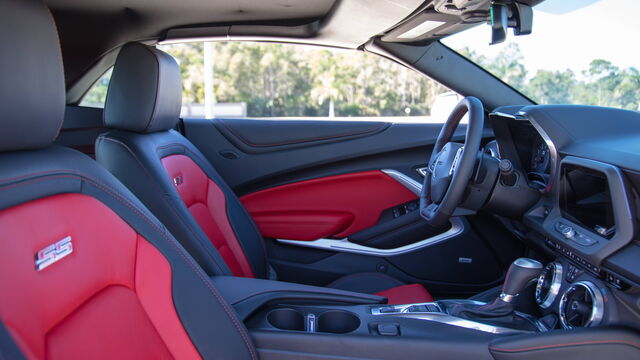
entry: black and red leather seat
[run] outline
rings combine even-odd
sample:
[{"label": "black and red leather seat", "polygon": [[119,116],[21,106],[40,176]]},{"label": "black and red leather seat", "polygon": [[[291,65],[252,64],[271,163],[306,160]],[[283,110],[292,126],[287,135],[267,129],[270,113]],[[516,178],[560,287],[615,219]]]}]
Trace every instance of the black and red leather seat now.
[{"label": "black and red leather seat", "polygon": [[[113,130],[100,136],[96,143],[96,159],[118,178],[161,220],[198,262],[208,274],[263,278],[270,278],[270,267],[262,237],[250,216],[234,193],[203,155],[190,141],[173,129],[178,122],[181,102],[181,82],[178,65],[169,55],[151,47],[137,43],[129,43],[120,50],[109,86],[104,114],[105,125]],[[327,285],[337,289],[379,294],[388,298],[390,303],[407,303],[431,301],[431,296],[421,284],[408,285],[387,275],[376,273],[350,274]]]},{"label": "black and red leather seat", "polygon": [[3,48],[0,66],[0,249],[0,359],[158,359],[181,358],[257,359],[256,351],[245,328],[199,266],[156,218],[116,179],[96,162],[75,150],[51,145],[62,124],[65,105],[65,87],[60,49],[52,17],[44,5],[32,0],[2,0],[0,4],[0,38]]}]

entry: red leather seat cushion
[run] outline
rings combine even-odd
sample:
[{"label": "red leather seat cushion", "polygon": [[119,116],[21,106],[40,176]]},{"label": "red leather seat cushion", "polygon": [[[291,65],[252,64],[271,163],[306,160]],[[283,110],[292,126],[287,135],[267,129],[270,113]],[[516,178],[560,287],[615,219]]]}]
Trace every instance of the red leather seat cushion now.
[{"label": "red leather seat cushion", "polygon": [[387,290],[376,293],[375,295],[386,297],[388,300],[388,304],[403,304],[416,303],[429,302],[433,301],[433,298],[427,290],[421,284],[408,284],[391,288]]},{"label": "red leather seat cushion", "polygon": [[[0,211],[0,225],[3,249],[0,253],[0,288],[3,292],[0,298],[0,319],[28,359],[136,359],[145,358],[160,359],[179,358],[198,359],[199,354],[183,327],[174,306],[172,294],[172,269],[166,258],[150,243],[135,231],[106,205],[87,195],[67,193],[34,200]],[[68,236],[72,239],[73,252],[41,271],[36,271],[35,256],[38,251]]]},{"label": "red leather seat cushion", "polygon": [[[174,183],[178,193],[198,224],[220,254],[229,268],[235,276],[246,277],[254,277],[253,271],[233,230],[226,209],[226,197],[222,189],[204,173],[202,169],[190,158],[184,155],[171,155],[161,159],[163,166]],[[180,178],[179,183],[174,179]]]}]

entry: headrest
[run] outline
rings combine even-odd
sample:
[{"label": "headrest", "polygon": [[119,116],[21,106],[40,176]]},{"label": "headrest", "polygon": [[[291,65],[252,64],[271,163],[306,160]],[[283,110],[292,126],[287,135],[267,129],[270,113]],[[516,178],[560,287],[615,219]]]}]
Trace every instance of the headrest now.
[{"label": "headrest", "polygon": [[39,1],[11,0],[2,0],[0,4],[0,42],[2,49],[0,60],[0,151],[8,151],[37,149],[47,146],[56,138],[63,121],[65,104],[65,89],[62,59],[57,30],[49,10]]},{"label": "headrest", "polygon": [[161,131],[173,128],[179,119],[181,104],[181,78],[178,64],[171,56],[155,48],[138,43],[128,43],[122,47],[117,58],[109,85],[104,112],[104,118],[106,127],[142,133]]}]

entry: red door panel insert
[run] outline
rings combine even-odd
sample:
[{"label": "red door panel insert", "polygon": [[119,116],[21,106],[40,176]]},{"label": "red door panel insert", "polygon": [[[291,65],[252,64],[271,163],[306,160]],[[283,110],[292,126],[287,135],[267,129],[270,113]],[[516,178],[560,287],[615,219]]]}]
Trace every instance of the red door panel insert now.
[{"label": "red door panel insert", "polygon": [[245,196],[240,199],[256,222],[264,237],[297,240],[313,240],[324,237],[341,238],[370,227],[376,224],[383,210],[416,199],[416,195],[381,171],[375,170],[307,180],[266,189]]}]

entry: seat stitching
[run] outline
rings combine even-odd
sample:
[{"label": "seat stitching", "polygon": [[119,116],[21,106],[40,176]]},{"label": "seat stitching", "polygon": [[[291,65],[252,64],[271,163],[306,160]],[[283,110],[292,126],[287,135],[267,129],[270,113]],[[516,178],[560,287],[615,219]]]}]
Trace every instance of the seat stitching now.
[{"label": "seat stitching", "polygon": [[398,286],[407,285],[407,284],[391,276],[372,272],[365,272],[363,273],[359,273],[351,274],[341,277],[326,285],[326,287],[330,287],[341,281],[343,281],[349,279],[360,277],[372,276],[386,279],[396,283]]},{"label": "seat stitching", "polygon": [[253,147],[270,147],[287,145],[302,144],[317,141],[330,140],[345,137],[369,134],[379,130],[386,126],[388,124],[383,122],[372,126],[364,130],[357,130],[331,135],[293,140],[269,143],[259,144],[254,143],[247,139],[225,122],[223,118],[215,119],[220,123],[230,132],[244,143]]},{"label": "seat stitching", "polygon": [[596,345],[619,344],[628,345],[640,349],[640,343],[630,341],[622,340],[595,340],[593,341],[576,342],[570,343],[554,344],[537,346],[522,348],[518,348],[508,349],[506,348],[488,347],[492,350],[503,352],[520,352],[540,350],[550,349],[555,348],[575,346],[588,345]]},{"label": "seat stitching", "polygon": [[[372,301],[377,300],[369,298],[372,296],[376,296],[382,299],[382,297],[377,295],[354,292],[351,292],[360,296],[348,294],[337,294],[322,292],[318,290],[311,290],[297,289],[294,291],[302,293],[315,294],[337,296],[347,296],[355,298],[357,297],[363,300]],[[259,295],[267,293],[279,292],[282,290],[262,290],[264,291],[259,291],[252,293],[246,295],[242,298],[233,302],[233,305],[237,304],[249,298]],[[352,291],[337,289],[333,289],[339,291],[350,292]]]},{"label": "seat stitching", "polygon": [[[131,150],[129,146],[118,140],[102,136],[97,141],[103,140],[110,141],[119,144],[125,148],[133,157],[143,170],[147,176],[156,187],[160,190],[159,193],[164,194],[159,184],[155,178],[151,175],[135,153]],[[177,208],[175,206],[171,201],[165,200],[165,203],[169,204],[171,209],[182,224],[186,226],[189,231],[206,249],[207,245],[211,243],[211,239],[207,239],[208,243],[204,241],[201,237],[197,235],[191,225],[187,223],[179,213]],[[224,274],[226,272],[215,257],[211,252],[212,251],[206,250],[207,254],[214,262],[220,272]]]},{"label": "seat stitching", "polygon": [[[156,148],[156,154],[158,149],[168,149],[172,147],[178,147],[185,151],[185,156],[197,159],[202,163],[210,166],[213,172],[218,173],[214,166],[204,157],[193,151],[183,144],[177,143],[170,143],[166,144],[160,145]],[[269,274],[270,270],[269,257],[267,252],[264,238],[255,224],[252,217],[245,208],[239,198],[238,199],[239,204],[245,211],[247,217],[252,221],[252,225],[255,231],[259,236],[258,241],[260,241],[262,246],[261,246],[263,257],[265,260],[265,273]],[[200,164],[196,163],[209,179],[215,183],[220,187],[225,186],[237,197],[223,179],[224,185],[212,179],[207,172]],[[241,239],[236,232],[232,223],[230,223],[232,229],[246,257],[245,244]],[[225,194],[225,201],[228,202],[228,198]],[[227,217],[229,217],[228,212],[228,205],[227,208]],[[254,268],[249,264],[253,272]],[[222,177],[218,174],[221,179]]]},{"label": "seat stitching", "polygon": [[[210,280],[206,279],[194,263],[193,259],[189,260],[188,255],[184,249],[177,245],[177,241],[169,237],[157,227],[157,225],[146,216],[140,212],[136,205],[129,202],[124,196],[114,189],[85,174],[81,175],[52,175],[51,178],[77,178],[88,182],[101,189],[107,194],[129,208],[152,227],[156,232],[166,240],[192,269],[214,296],[225,311],[243,339],[253,359],[257,359],[257,356],[249,341],[248,336],[240,324],[238,318],[234,315],[226,302],[212,284]],[[41,178],[27,181],[23,183],[9,185],[8,187],[0,188],[0,191],[3,191],[30,183],[45,181]]]},{"label": "seat stitching", "polygon": [[157,55],[152,49],[145,45],[141,44],[144,49],[150,53],[156,62],[157,66],[157,72],[158,72],[156,80],[156,88],[152,113],[148,121],[146,126],[143,131],[144,132],[150,131],[152,129],[153,123],[156,119],[156,112],[159,105],[158,103],[158,99],[161,87],[160,88],[161,69],[161,65]]}]

